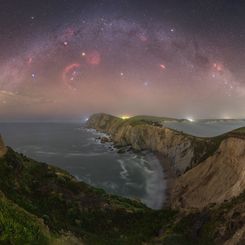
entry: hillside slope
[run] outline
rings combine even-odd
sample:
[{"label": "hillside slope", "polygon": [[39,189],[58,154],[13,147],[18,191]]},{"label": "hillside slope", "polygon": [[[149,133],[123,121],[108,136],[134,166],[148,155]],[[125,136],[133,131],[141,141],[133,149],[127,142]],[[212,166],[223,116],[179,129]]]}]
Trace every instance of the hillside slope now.
[{"label": "hillside slope", "polygon": [[[200,209],[187,209],[189,201],[184,210],[179,204],[174,205],[177,210],[165,209],[158,211],[151,210],[138,202],[107,194],[102,190],[91,187],[84,183],[80,182],[64,171],[55,167],[35,161],[15,152],[9,147],[7,151],[0,159],[0,243],[17,245],[28,244],[74,245],[79,244],[109,244],[129,245],[142,244],[174,244],[178,245],[191,244],[245,244],[245,192],[241,192],[242,188],[235,193],[239,196],[233,198],[229,195],[230,200],[210,205]],[[242,132],[232,132],[232,140],[243,140]],[[223,141],[219,150],[228,151],[230,146],[230,141]],[[244,146],[231,152],[233,157],[239,156]],[[202,165],[202,163],[186,173],[190,173]],[[185,173],[181,178],[185,178]],[[235,182],[235,177],[231,177]]]},{"label": "hillside slope", "polygon": [[140,150],[146,149],[160,153],[170,162],[171,166],[181,177],[177,178],[171,193],[172,207],[177,208],[202,208],[212,203],[221,203],[225,200],[228,200],[241,194],[245,189],[245,129],[239,129],[217,137],[209,138],[203,138],[191,136],[174,130],[162,127],[156,120],[152,121],[147,119],[135,117],[127,120],[123,120],[106,114],[94,114],[88,122],[87,126],[110,134],[113,141],[121,146],[131,145],[133,149]]},{"label": "hillside slope", "polygon": [[46,244],[49,242],[51,242],[49,230],[47,226],[45,226],[42,220],[37,218],[36,216],[31,214],[22,208],[21,208],[13,202],[7,199],[5,195],[0,191],[0,244],[4,243],[2,242],[13,244],[30,244],[34,242],[37,244]]},{"label": "hillside slope", "polygon": [[[201,138],[188,135],[168,128],[165,128],[154,118],[153,122],[151,117],[135,117],[125,120],[106,114],[100,114],[92,115],[87,123],[88,127],[110,134],[114,143],[121,146],[131,145],[133,149],[138,150],[145,150],[145,149],[160,153],[171,162],[173,168],[177,174],[182,174],[187,170],[198,164],[200,161],[205,159],[217,149],[220,143],[220,139],[214,140],[207,138]],[[161,122],[165,119],[160,117]],[[166,120],[175,120],[166,118]]]},{"label": "hillside slope", "polygon": [[[175,212],[166,210],[164,211],[155,211],[151,210],[139,202],[134,201],[107,194],[102,190],[91,187],[84,183],[78,181],[66,172],[62,170],[43,163],[39,163],[13,151],[9,147],[7,152],[0,160],[0,242],[14,244],[62,244],[61,241],[67,241],[63,244],[73,244],[71,241],[77,240],[74,244],[82,244],[81,240],[86,244],[140,244],[153,238],[157,234],[161,227],[169,223]],[[12,205],[6,205],[7,202]]]},{"label": "hillside slope", "polygon": [[188,207],[198,208],[202,208],[211,203],[221,203],[226,200],[230,200],[232,197],[240,195],[245,189],[245,139],[237,138],[228,138],[223,141],[218,149],[214,154],[194,168],[189,171],[177,179],[176,183],[173,189],[172,198],[172,206],[184,208]]}]

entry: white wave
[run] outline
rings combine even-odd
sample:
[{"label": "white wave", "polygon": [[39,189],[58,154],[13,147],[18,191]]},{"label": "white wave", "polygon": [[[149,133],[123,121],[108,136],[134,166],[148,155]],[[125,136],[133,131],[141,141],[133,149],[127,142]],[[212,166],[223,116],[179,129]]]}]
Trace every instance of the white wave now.
[{"label": "white wave", "polygon": [[166,184],[166,180],[164,179],[164,175],[163,170],[158,160],[153,158],[152,158],[149,163],[151,167],[151,169],[150,169],[146,166],[144,167],[143,172],[146,181],[145,184],[145,195],[142,199],[141,197],[142,202],[146,204],[148,206],[154,209],[160,209],[162,206],[165,200]]},{"label": "white wave", "polygon": [[120,173],[121,178],[126,180],[127,178],[128,180],[129,175],[128,170],[126,168],[123,160],[119,159],[118,161],[120,164],[122,171]]},{"label": "white wave", "polygon": [[36,154],[47,155],[59,155],[60,153],[59,152],[55,152],[43,151],[35,151]]}]

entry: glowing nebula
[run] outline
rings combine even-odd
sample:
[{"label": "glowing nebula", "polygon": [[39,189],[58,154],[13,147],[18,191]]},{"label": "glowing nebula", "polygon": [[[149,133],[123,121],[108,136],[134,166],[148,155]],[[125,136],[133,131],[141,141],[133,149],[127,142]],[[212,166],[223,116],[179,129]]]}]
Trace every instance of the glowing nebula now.
[{"label": "glowing nebula", "polygon": [[101,54],[97,51],[93,51],[87,54],[89,55],[86,56],[86,60],[88,64],[95,65],[99,65],[101,62]]},{"label": "glowing nebula", "polygon": [[[202,1],[203,8],[194,0],[187,4],[183,1],[176,5],[175,1],[128,1],[79,1],[75,0],[63,1],[50,0],[48,5],[39,0],[32,7],[19,3],[22,1],[14,0],[1,5],[0,24],[1,35],[0,78],[0,117],[8,116],[22,119],[25,112],[29,119],[37,114],[47,119],[60,111],[60,116],[70,118],[101,111],[117,114],[151,114],[185,118],[216,117],[227,114],[231,117],[245,117],[245,69],[245,57],[244,52],[245,46],[244,11],[234,3],[216,5],[215,1]],[[237,9],[236,21],[230,21],[230,7]]]},{"label": "glowing nebula", "polygon": [[166,66],[164,64],[160,64],[160,68],[164,70],[166,69]]},{"label": "glowing nebula", "polygon": [[218,63],[214,63],[213,66],[214,69],[218,72],[222,72],[224,69],[223,65]]},{"label": "glowing nebula", "polygon": [[74,79],[75,74],[77,73],[77,69],[81,68],[79,63],[74,63],[72,64],[71,64],[65,67],[62,74],[62,79],[66,86],[71,89],[74,90],[75,88],[71,83]]},{"label": "glowing nebula", "polygon": [[30,66],[32,64],[33,60],[33,58],[31,57],[29,57],[27,62]]}]

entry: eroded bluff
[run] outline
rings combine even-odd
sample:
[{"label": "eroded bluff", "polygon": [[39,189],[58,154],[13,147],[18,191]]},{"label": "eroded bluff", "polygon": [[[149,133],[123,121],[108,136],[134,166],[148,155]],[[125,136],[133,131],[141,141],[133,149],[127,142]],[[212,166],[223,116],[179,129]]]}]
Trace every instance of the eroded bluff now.
[{"label": "eroded bluff", "polygon": [[191,136],[171,129],[153,125],[150,121],[143,121],[125,120],[106,114],[94,114],[89,120],[87,124],[88,127],[110,134],[113,141],[116,145],[122,146],[131,145],[134,150],[148,150],[160,153],[169,160],[173,168],[178,175],[183,173],[187,170],[198,164],[202,160],[207,158],[217,147],[218,142],[212,141],[205,139]]},{"label": "eroded bluff", "polygon": [[158,124],[157,126],[149,121],[129,119],[125,120],[106,114],[95,114],[89,120],[87,126],[109,134],[115,144],[122,146],[131,145],[134,150],[149,150],[160,153],[169,160],[171,166],[177,174],[182,176],[176,178],[171,191],[171,206],[175,208],[196,208],[201,209],[212,203],[221,203],[232,198],[240,195],[245,189],[245,129],[239,129],[217,137],[209,138],[201,138],[192,136],[167,128],[165,128]]}]

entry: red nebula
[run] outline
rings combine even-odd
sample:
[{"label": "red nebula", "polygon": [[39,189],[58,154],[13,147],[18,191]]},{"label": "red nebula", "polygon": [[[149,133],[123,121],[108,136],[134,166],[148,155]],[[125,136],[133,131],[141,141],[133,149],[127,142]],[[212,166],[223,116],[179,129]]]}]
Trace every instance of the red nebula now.
[{"label": "red nebula", "polygon": [[225,69],[224,68],[222,64],[215,63],[214,62],[213,67],[217,72],[221,72]]},{"label": "red nebula", "polygon": [[88,64],[95,65],[99,65],[101,62],[101,56],[99,52],[97,51],[92,51],[92,52],[87,54],[86,57],[86,61]]},{"label": "red nebula", "polygon": [[166,66],[164,64],[160,64],[160,68],[164,70],[165,68],[166,70]]},{"label": "red nebula", "polygon": [[31,58],[33,57],[29,57],[27,62],[29,65],[32,64],[33,59]]},{"label": "red nebula", "polygon": [[71,64],[65,67],[62,74],[62,78],[64,82],[66,82],[68,78],[68,74],[69,75],[76,69],[80,67],[80,64],[76,63],[72,63],[74,64]]},{"label": "red nebula", "polygon": [[65,83],[66,87],[70,89],[71,90],[75,91],[77,90],[75,86],[72,84],[74,79],[74,73],[76,73],[77,69],[80,68],[80,64],[78,63],[74,63],[72,64],[71,64],[65,67],[62,74],[62,78],[64,83]]}]

